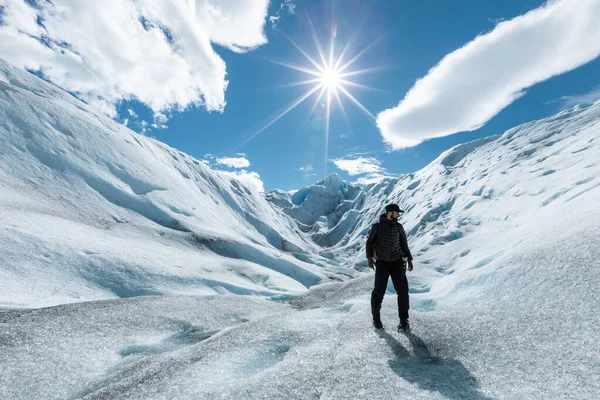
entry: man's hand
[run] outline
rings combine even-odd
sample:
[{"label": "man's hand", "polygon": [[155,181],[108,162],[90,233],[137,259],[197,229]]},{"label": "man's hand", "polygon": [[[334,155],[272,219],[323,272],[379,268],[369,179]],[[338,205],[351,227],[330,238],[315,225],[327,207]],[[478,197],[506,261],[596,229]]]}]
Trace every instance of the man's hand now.
[{"label": "man's hand", "polygon": [[374,269],[374,261],[372,257],[369,257],[368,260],[368,264],[369,268]]},{"label": "man's hand", "polygon": [[408,271],[412,271],[413,269],[413,264],[412,260],[408,260],[408,265],[407,269]]}]

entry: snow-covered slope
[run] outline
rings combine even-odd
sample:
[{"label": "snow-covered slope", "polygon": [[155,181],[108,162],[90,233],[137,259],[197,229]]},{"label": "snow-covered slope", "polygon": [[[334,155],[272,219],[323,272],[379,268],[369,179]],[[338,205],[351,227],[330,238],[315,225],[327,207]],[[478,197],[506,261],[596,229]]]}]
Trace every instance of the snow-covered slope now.
[{"label": "snow-covered slope", "polygon": [[[598,379],[600,352],[597,339],[600,266],[598,260],[600,208],[586,209],[583,196],[574,200],[575,212],[539,226],[529,237],[534,246],[524,244],[513,251],[503,266],[488,265],[487,293],[443,309],[427,308],[419,301],[411,315],[413,333],[406,336],[395,333],[395,300],[389,293],[384,301],[382,315],[387,330],[375,332],[370,326],[369,292],[373,276],[358,278],[346,283],[326,283],[296,300],[297,309],[247,296],[146,297],[71,304],[37,310],[0,311],[1,352],[0,397],[8,399],[54,399],[75,398],[98,399],[209,399],[213,398],[374,399],[406,398],[415,399],[597,399],[600,392]],[[572,244],[566,250],[561,247],[566,240]]]},{"label": "snow-covered slope", "polygon": [[[333,254],[340,264],[349,267],[365,266],[364,241],[371,224],[377,220],[385,205],[391,202],[399,203],[406,212],[400,217],[409,235],[411,244],[425,264],[435,265],[440,277],[456,272],[482,266],[500,256],[502,248],[509,248],[523,239],[510,233],[524,224],[530,224],[548,208],[560,213],[569,209],[569,204],[573,199],[586,193],[598,191],[600,166],[597,160],[599,143],[596,138],[600,129],[600,103],[577,106],[546,119],[525,124],[512,129],[501,135],[496,135],[459,145],[445,152],[425,168],[414,173],[386,179],[356,190],[351,198],[343,200],[337,208],[343,211],[318,217],[331,223],[321,240],[322,252]],[[268,199],[289,212],[294,206]],[[494,240],[501,231],[503,237],[499,244]],[[305,193],[315,189],[311,186],[298,191]],[[312,214],[312,209],[306,206],[302,212]],[[303,227],[303,220],[298,220],[299,225]]]},{"label": "snow-covered slope", "polygon": [[299,293],[331,275],[332,261],[317,255],[316,246],[287,215],[266,201],[263,194],[253,191],[235,179],[213,170],[203,163],[163,144],[135,133],[105,116],[97,114],[75,98],[30,74],[0,61],[0,274],[0,305],[37,307],[68,302],[152,294],[212,294],[217,293],[260,294],[268,297]]},{"label": "snow-covered slope", "polygon": [[[136,135],[34,77],[0,63],[0,302],[0,398],[114,398],[260,398],[385,399],[401,397],[420,399],[600,399],[600,354],[599,337],[600,273],[600,103],[575,107],[546,119],[525,124],[499,135],[456,146],[420,171],[358,189],[333,176],[291,195],[281,191],[262,195],[156,141]],[[400,218],[407,230],[416,268],[410,275],[412,335],[403,336],[390,329],[398,320],[392,288],[384,300],[382,314],[386,332],[371,330],[369,300],[373,277],[364,260],[365,235],[386,204],[393,201],[408,211]],[[163,292],[171,296],[125,298],[88,302],[83,300],[133,296]],[[82,302],[32,310],[8,309],[8,305],[33,307],[77,301]],[[256,297],[293,299],[284,303]],[[196,297],[175,294],[212,294]]]}]

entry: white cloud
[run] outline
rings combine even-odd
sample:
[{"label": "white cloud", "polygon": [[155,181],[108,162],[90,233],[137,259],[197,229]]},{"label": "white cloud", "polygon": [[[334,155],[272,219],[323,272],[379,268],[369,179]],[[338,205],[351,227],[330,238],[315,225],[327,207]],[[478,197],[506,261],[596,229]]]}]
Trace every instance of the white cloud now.
[{"label": "white cloud", "polygon": [[427,139],[445,136],[458,132],[476,130],[514,101],[525,94],[524,89],[557,75],[574,69],[600,56],[600,0],[560,0],[549,2],[544,6],[511,20],[499,23],[493,31],[478,37],[461,48],[449,54],[423,78],[417,81],[397,107],[383,111],[378,115],[377,124],[385,141],[395,149],[414,146]]},{"label": "white cloud", "polygon": [[259,174],[255,172],[249,172],[245,170],[239,171],[219,171],[224,174],[232,177],[236,179],[251,189],[261,192],[264,192],[264,185],[261,179]]},{"label": "white cloud", "polygon": [[204,159],[200,161],[219,172],[236,179],[248,187],[261,192],[264,192],[264,185],[258,173],[249,171],[243,169],[236,171],[217,170],[212,164],[211,160],[215,162],[218,165],[224,165],[231,168],[246,168],[250,166],[250,162],[246,157],[246,153],[237,153],[237,157],[217,157],[212,154],[208,153],[204,155]]},{"label": "white cloud", "polygon": [[363,175],[353,182],[354,184],[365,185],[379,181],[385,178],[392,177],[392,176],[388,174],[387,170],[380,165],[380,161],[372,157],[367,157],[357,156],[359,157],[354,157],[331,160],[339,169],[345,171],[352,176]]},{"label": "white cloud", "polygon": [[587,93],[578,95],[570,96],[564,96],[557,102],[561,102],[561,107],[572,107],[579,104],[592,104],[600,100],[600,87],[598,87]]},{"label": "white cloud", "polygon": [[[0,57],[18,66],[42,72],[45,78],[73,93],[108,115],[116,117],[115,104],[123,100],[135,99],[145,104],[156,113],[179,111],[192,106],[201,106],[210,111],[222,111],[226,103],[224,94],[227,87],[225,62],[213,50],[212,44],[218,44],[239,53],[267,43],[263,30],[267,14],[268,0],[189,0],[185,1],[151,0],[124,1],[120,0],[87,1],[75,0],[39,1],[34,8],[23,1],[0,0],[0,5],[3,9],[3,24],[0,28]],[[164,122],[154,121],[159,125]]]},{"label": "white cloud", "polygon": [[386,178],[391,177],[387,175],[376,174],[373,174],[358,178],[355,182],[352,183],[362,185],[367,185],[372,183],[376,183]]},{"label": "white cloud", "polygon": [[136,116],[137,118],[137,115],[134,110],[130,109],[127,110],[127,111],[130,116],[135,118]]},{"label": "white cloud", "polygon": [[250,166],[250,164],[249,160],[244,157],[224,157],[222,158],[217,158],[216,160],[217,164],[224,165],[233,168],[246,168]]}]

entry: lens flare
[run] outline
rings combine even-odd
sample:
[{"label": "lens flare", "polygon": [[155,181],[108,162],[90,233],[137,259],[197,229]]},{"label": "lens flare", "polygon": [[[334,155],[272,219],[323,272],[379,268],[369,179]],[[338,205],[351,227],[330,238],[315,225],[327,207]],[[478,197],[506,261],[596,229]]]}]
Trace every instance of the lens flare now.
[{"label": "lens flare", "polygon": [[307,65],[297,65],[287,62],[269,60],[273,63],[308,75],[308,79],[283,85],[285,87],[293,87],[311,85],[312,87],[278,112],[262,127],[241,143],[238,148],[254,138],[310,97],[316,95],[314,110],[317,104],[322,104],[325,109],[325,173],[327,164],[330,126],[332,107],[332,98],[335,98],[338,106],[347,120],[347,116],[340,93],[375,122],[375,116],[350,93],[347,87],[351,86],[369,89],[373,89],[367,86],[353,82],[346,78],[375,71],[380,68],[354,69],[350,68],[381,39],[379,38],[351,57],[346,58],[351,47],[352,38],[342,46],[341,54],[335,55],[336,29],[332,30],[332,34],[328,53],[324,53],[313,23],[309,21],[317,53],[317,58],[310,57],[309,53],[283,32],[281,33],[304,57],[308,61]]}]

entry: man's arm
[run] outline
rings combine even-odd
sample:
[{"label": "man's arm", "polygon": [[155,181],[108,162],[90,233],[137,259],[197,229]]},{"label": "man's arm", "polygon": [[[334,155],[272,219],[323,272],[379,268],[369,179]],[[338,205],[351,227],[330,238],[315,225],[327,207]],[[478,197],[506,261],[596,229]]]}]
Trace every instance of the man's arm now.
[{"label": "man's arm", "polygon": [[366,244],[366,255],[368,260],[368,264],[369,268],[374,269],[374,263],[373,259],[374,251],[374,246],[376,242],[378,230],[378,223],[374,223],[371,228],[369,232]]},{"label": "man's arm", "polygon": [[373,258],[374,252],[374,246],[376,241],[378,228],[378,224],[376,223],[374,224],[373,224],[369,232],[368,237],[366,243],[366,254],[367,258]]},{"label": "man's arm", "polygon": [[378,228],[378,223],[374,223],[371,228],[369,232],[366,244],[366,254],[367,258],[373,258],[374,252],[374,246],[376,241]]},{"label": "man's arm", "polygon": [[403,254],[407,257],[409,261],[413,261],[413,258],[410,251],[408,246],[406,233],[402,225],[400,223],[400,244]]}]

